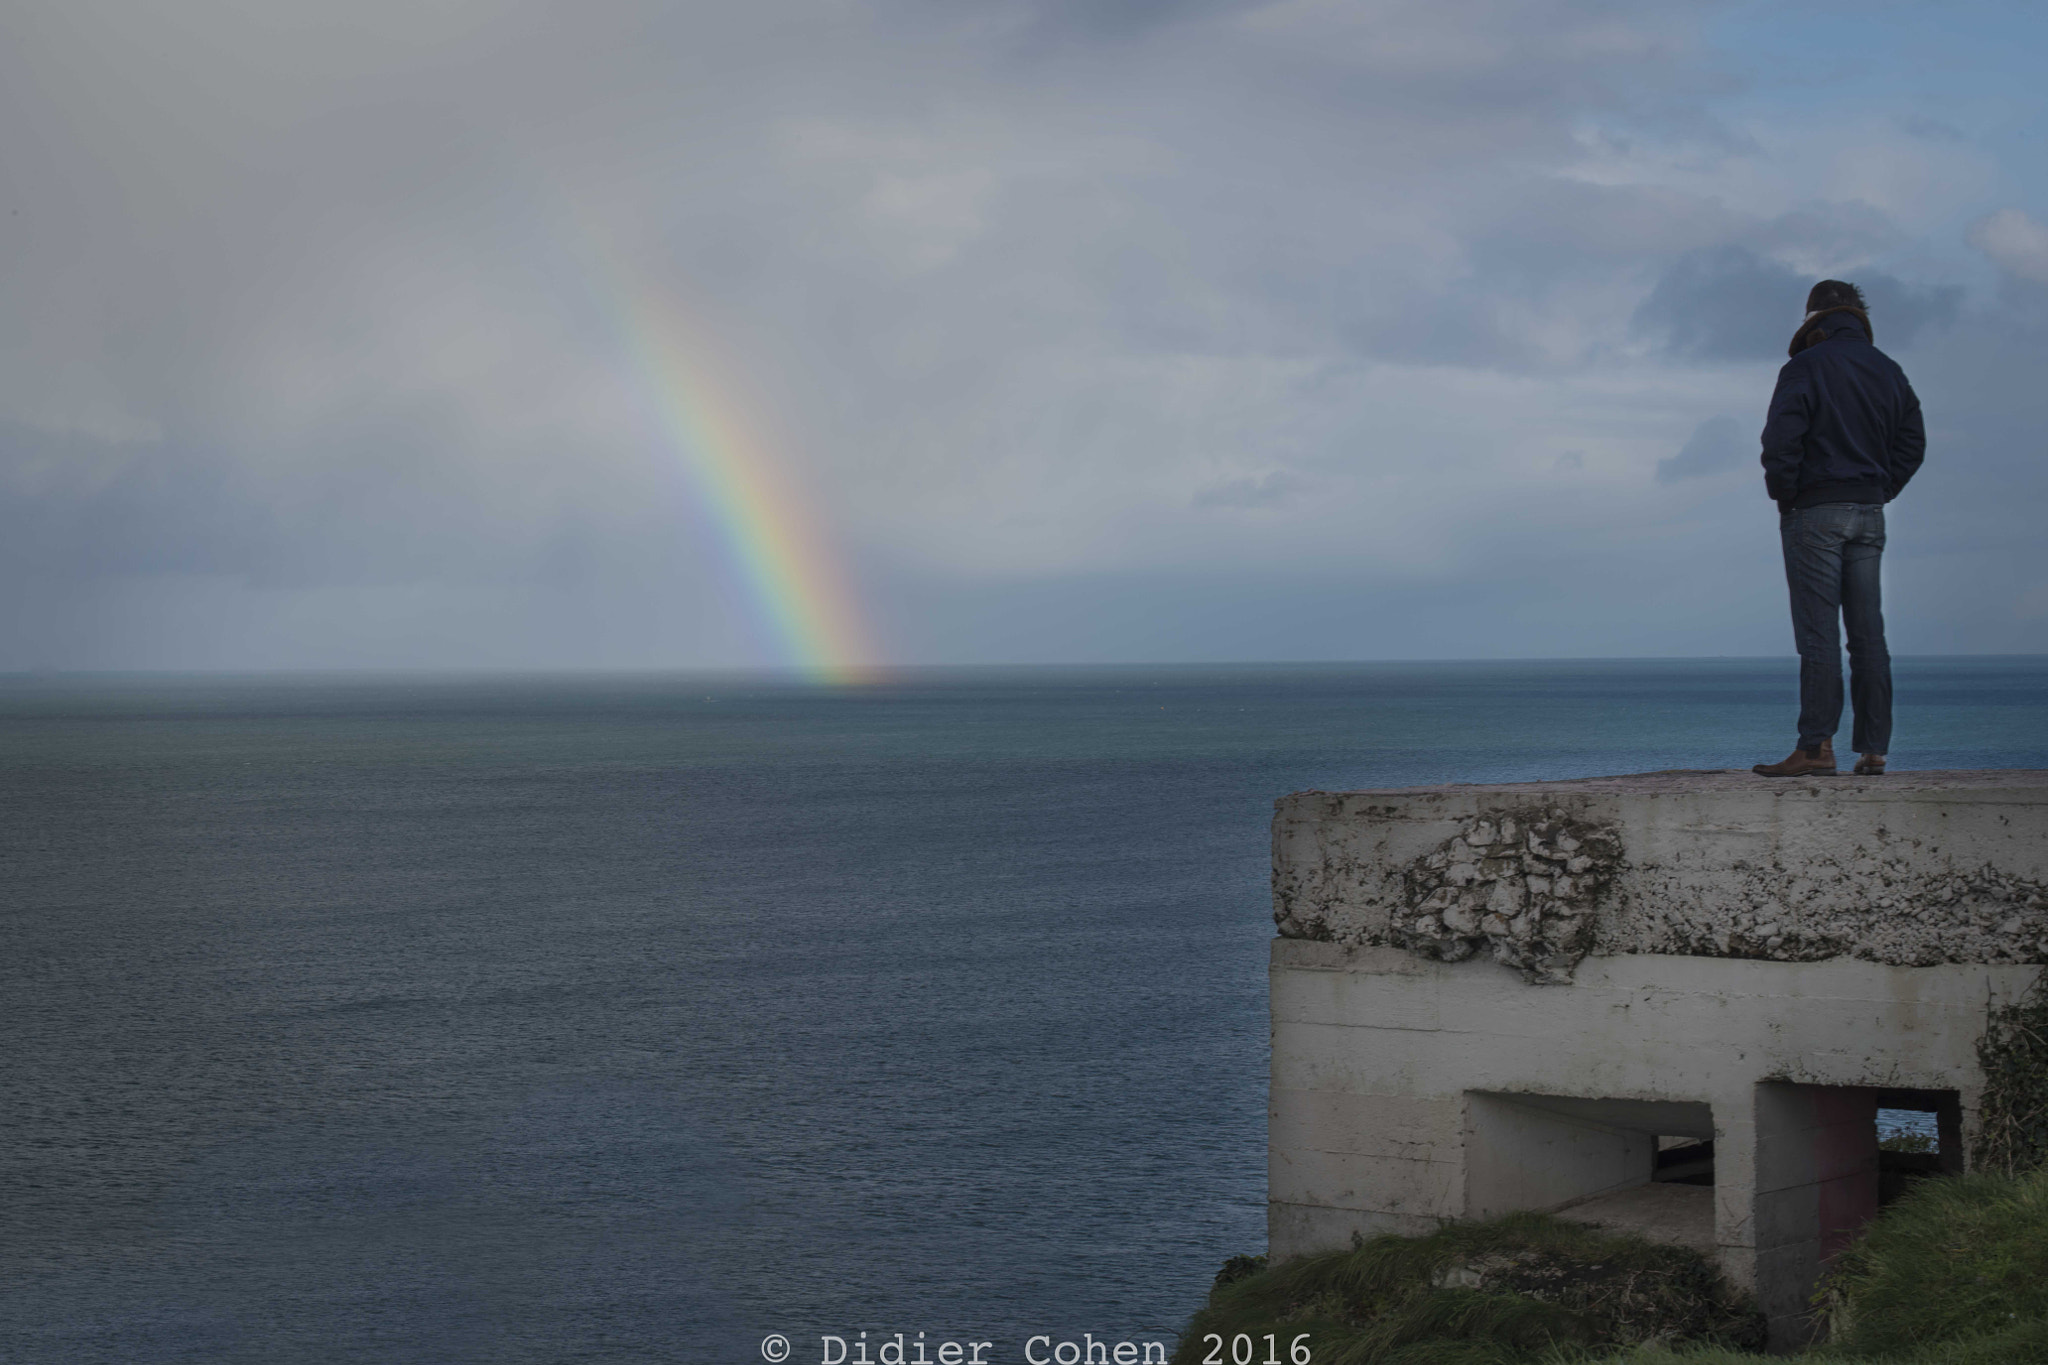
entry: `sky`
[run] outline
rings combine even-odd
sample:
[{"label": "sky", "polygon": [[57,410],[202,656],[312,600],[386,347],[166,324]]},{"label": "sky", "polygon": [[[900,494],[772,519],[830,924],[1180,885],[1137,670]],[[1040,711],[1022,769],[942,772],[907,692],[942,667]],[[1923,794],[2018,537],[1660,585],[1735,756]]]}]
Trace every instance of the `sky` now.
[{"label": "sky", "polygon": [[462,0],[67,1],[0,8],[0,669],[629,668],[1790,654],[1776,518],[1755,463],[1764,408],[1809,284],[1828,275],[1863,285],[1879,345],[1907,368],[1928,417],[1926,468],[1890,511],[1886,599],[1895,654],[2048,652],[2048,156],[2039,68],[2048,12],[2023,4],[1508,3],[1503,0],[748,0],[748,4]]}]

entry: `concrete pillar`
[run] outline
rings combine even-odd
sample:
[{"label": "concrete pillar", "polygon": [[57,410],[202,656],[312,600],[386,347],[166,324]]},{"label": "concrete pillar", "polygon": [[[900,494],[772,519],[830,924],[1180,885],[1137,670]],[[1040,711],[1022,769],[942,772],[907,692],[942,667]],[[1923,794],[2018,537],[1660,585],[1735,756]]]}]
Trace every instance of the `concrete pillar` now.
[{"label": "concrete pillar", "polygon": [[1809,1299],[1828,1260],[1851,1242],[1878,1210],[1877,1091],[1873,1088],[1763,1082],[1755,1088],[1754,1239],[1758,1301],[1769,1322],[1773,1348],[1803,1345],[1812,1337]]}]

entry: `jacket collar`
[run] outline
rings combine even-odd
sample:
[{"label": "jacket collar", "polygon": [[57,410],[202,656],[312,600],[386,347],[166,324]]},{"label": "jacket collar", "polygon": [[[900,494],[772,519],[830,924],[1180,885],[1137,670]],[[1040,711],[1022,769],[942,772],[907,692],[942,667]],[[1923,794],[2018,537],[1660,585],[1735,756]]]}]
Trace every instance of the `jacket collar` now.
[{"label": "jacket collar", "polygon": [[1788,354],[1795,356],[1811,345],[1845,334],[1867,341],[1875,339],[1866,312],[1849,306],[1816,311],[1803,319],[1788,346]]}]

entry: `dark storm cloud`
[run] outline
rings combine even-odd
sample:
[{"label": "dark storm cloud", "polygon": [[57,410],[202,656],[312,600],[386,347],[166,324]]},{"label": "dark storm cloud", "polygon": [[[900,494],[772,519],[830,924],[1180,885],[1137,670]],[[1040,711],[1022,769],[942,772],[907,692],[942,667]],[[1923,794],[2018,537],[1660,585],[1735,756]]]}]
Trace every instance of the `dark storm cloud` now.
[{"label": "dark storm cloud", "polygon": [[[1024,0],[984,0],[977,8],[1017,24],[1031,42],[1129,37],[1226,13],[1252,11],[1261,7],[1265,0]],[[947,0],[916,0],[912,12],[960,8]]]},{"label": "dark storm cloud", "polygon": [[[603,551],[607,528],[567,498],[551,506],[545,518],[523,527],[483,514],[474,490],[449,481],[430,444],[435,424],[419,413],[339,423],[325,436],[336,444],[289,470],[266,470],[212,449],[171,440],[119,442],[0,421],[0,570],[23,577],[84,580],[138,575],[223,576],[264,589],[405,583],[427,578],[516,578],[527,582],[571,580]],[[381,451],[381,459],[364,459],[364,448]]]},{"label": "dark storm cloud", "polygon": [[[1640,332],[1660,338],[1673,357],[1705,361],[1752,361],[1774,356],[1781,358],[1803,314],[1807,292],[1817,279],[1741,246],[1725,245],[1687,253],[1666,270],[1636,313],[1635,324]],[[1923,331],[1936,329],[1957,320],[1964,296],[1960,285],[1911,285],[1879,270],[1849,267],[1837,275],[1859,285],[1870,305],[1873,328],[1880,346],[1908,348]]]},{"label": "dark storm cloud", "polygon": [[273,528],[252,524],[251,508],[226,487],[233,471],[197,452],[179,449],[169,443],[123,444],[76,433],[52,433],[14,422],[0,422],[0,560],[12,575],[74,577],[119,574],[235,572],[272,555]]}]

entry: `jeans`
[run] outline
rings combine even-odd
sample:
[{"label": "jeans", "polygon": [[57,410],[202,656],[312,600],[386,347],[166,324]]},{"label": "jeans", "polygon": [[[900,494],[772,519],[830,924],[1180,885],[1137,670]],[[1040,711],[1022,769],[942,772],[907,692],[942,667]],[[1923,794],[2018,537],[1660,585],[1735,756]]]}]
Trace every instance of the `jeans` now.
[{"label": "jeans", "polygon": [[1888,753],[1892,723],[1892,682],[1881,609],[1880,562],[1885,540],[1884,510],[1879,504],[1833,503],[1789,511],[1781,516],[1781,535],[1800,670],[1799,746],[1809,751],[1832,739],[1842,717],[1843,689],[1838,617],[1846,628],[1850,667],[1850,694],[1854,714],[1853,747],[1857,753]]}]

